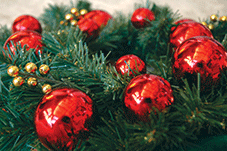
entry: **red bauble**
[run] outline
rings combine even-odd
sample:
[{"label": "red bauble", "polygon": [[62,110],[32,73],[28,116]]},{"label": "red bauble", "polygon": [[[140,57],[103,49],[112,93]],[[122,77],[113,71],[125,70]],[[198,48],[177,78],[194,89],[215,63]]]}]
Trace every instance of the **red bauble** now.
[{"label": "red bauble", "polygon": [[90,12],[81,17],[77,24],[79,26],[80,30],[87,34],[87,37],[91,37],[96,38],[99,34],[100,31],[102,27],[106,26],[107,22],[113,17],[106,12],[99,10],[94,10]]},{"label": "red bauble", "polygon": [[87,34],[87,38],[88,37],[94,36],[92,37],[95,38],[98,36],[100,29],[99,31],[99,26],[92,20],[88,18],[84,19],[86,18],[83,18],[79,20],[77,24],[79,26],[80,30]]},{"label": "red bauble", "polygon": [[115,65],[115,67],[118,73],[119,73],[123,75],[128,74],[128,70],[129,72],[129,76],[133,76],[137,71],[140,73],[145,73],[146,71],[146,67],[144,62],[140,58],[135,55],[130,54],[132,55],[127,55],[120,57],[117,61]]},{"label": "red bauble", "polygon": [[16,31],[30,30],[35,31],[39,33],[43,32],[42,31],[42,29],[41,25],[37,19],[32,16],[28,15],[23,15],[18,17],[14,20],[12,28],[13,33],[18,32]]},{"label": "red bauble", "polygon": [[84,18],[88,18],[94,21],[99,27],[100,28],[102,26],[106,26],[109,20],[112,19],[112,16],[107,13],[107,12],[99,10],[95,10],[91,11],[84,15]]},{"label": "red bauble", "polygon": [[91,99],[84,93],[76,89],[70,88],[63,88],[54,90],[50,93],[44,96],[42,100],[39,104],[36,110],[35,114],[35,118],[34,120],[37,134],[41,142],[48,148],[54,150],[58,149],[59,150],[73,150],[77,144],[80,139],[86,139],[89,128],[91,124],[93,112],[93,103]]},{"label": "red bauble", "polygon": [[205,26],[200,23],[192,21],[181,22],[177,27],[173,28],[171,28],[172,32],[170,35],[170,41],[171,47],[170,51],[172,52],[172,49],[174,49],[174,51],[179,47],[181,43],[188,39],[192,37],[199,36],[207,36],[213,38],[213,36],[210,30]]},{"label": "red bauble", "polygon": [[43,45],[41,39],[42,41],[42,36],[38,33],[34,31],[21,31],[17,32],[11,35],[6,41],[4,45],[4,49],[8,50],[7,45],[9,44],[10,49],[15,56],[15,52],[16,48],[12,45],[10,41],[14,41],[13,42],[16,47],[16,44],[20,43],[22,47],[25,45],[27,45],[26,49],[27,51],[32,48],[36,49],[35,50],[36,55],[38,55],[39,49],[41,53],[41,50]]},{"label": "red bauble", "polygon": [[200,73],[201,81],[201,90],[204,91],[209,90],[213,86],[217,86],[220,80],[221,76],[222,70],[226,69],[227,63],[227,55],[226,51],[222,45],[217,41],[212,38],[205,36],[196,36],[198,37],[193,37],[183,42],[174,54],[173,65],[172,67],[174,76],[181,82],[181,78],[187,78],[189,84],[193,83],[197,85],[197,73]]},{"label": "red bauble", "polygon": [[174,102],[174,100],[171,87],[168,81],[167,81],[161,77],[155,75],[149,74],[144,74],[136,77],[131,80],[125,91],[124,100],[125,106],[127,107],[128,115],[131,118],[135,118],[135,117],[142,121],[149,121],[149,115],[152,110],[152,107],[154,107],[161,111],[163,110]]},{"label": "red bauble", "polygon": [[[150,10],[146,8],[139,8],[135,10],[131,18],[131,22],[134,27],[138,29],[139,28],[143,28],[149,25],[149,22],[150,21],[151,21],[155,20],[155,16],[153,12]],[[146,20],[150,20],[148,21]]]}]

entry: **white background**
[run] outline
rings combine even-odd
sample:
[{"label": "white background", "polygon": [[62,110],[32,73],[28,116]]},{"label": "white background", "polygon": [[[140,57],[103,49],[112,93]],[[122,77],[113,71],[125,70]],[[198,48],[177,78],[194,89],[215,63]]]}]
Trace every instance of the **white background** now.
[{"label": "white background", "polygon": [[[160,5],[168,5],[175,13],[178,9],[181,15],[185,18],[189,18],[193,19],[197,21],[208,18],[211,14],[215,14],[219,13],[219,15],[227,15],[227,0],[154,0],[150,1]],[[39,17],[42,12],[43,14],[45,8],[50,4],[70,4],[70,0],[0,0],[0,24],[3,25],[7,24],[10,28],[15,18],[26,13],[35,17]],[[92,4],[92,9],[99,9],[104,10],[113,15],[116,11],[120,11],[126,14],[132,13],[134,9],[134,3],[141,3],[145,4],[145,0],[114,0],[110,1],[106,0],[89,0]],[[75,0],[72,2],[76,2]]]}]

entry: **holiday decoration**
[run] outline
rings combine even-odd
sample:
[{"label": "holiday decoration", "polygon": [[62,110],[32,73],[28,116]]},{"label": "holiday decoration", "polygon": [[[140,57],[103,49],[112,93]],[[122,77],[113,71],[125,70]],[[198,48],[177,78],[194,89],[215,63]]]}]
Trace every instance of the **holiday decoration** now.
[{"label": "holiday decoration", "polygon": [[146,67],[144,62],[140,58],[135,55],[130,54],[132,55],[127,55],[120,57],[117,61],[115,65],[115,67],[118,73],[122,74],[123,75],[128,74],[129,71],[129,76],[132,76],[138,72],[141,73],[145,73],[146,71]]},{"label": "holiday decoration", "polygon": [[138,29],[141,28],[143,28],[149,25],[149,21],[151,21],[155,20],[155,14],[150,10],[146,8],[139,8],[135,10],[131,18],[131,22],[134,27]]},{"label": "holiday decoration", "polygon": [[214,28],[214,25],[213,24],[210,24],[206,26],[211,30],[215,29]]},{"label": "holiday decoration", "polygon": [[36,110],[35,115],[35,125],[37,134],[41,142],[48,148],[52,150],[72,150],[76,147],[77,143],[80,139],[87,139],[87,132],[89,132],[89,126],[91,125],[93,112],[93,103],[91,99],[84,93],[76,89],[68,88],[58,89],[54,90],[50,93],[44,96],[42,100],[39,104]]},{"label": "holiday decoration", "polygon": [[125,90],[124,101],[125,106],[129,109],[128,113],[130,117],[138,117],[138,119],[144,121],[148,121],[149,119],[148,118],[151,111],[152,113],[152,107],[154,107],[161,111],[165,109],[174,102],[174,100],[171,87],[168,81],[167,81],[161,77],[155,75],[149,74],[142,74],[132,79]]},{"label": "holiday decoration", "polygon": [[95,38],[98,36],[99,32],[99,26],[91,19],[87,18],[85,19],[83,18],[79,20],[77,24],[79,26],[80,30],[87,34],[87,37],[89,37],[93,36]]},{"label": "holiday decoration", "polygon": [[39,72],[44,75],[48,73],[50,69],[48,65],[44,64],[42,64],[39,68]]},{"label": "holiday decoration", "polygon": [[[27,51],[32,48],[36,50],[35,51],[36,55],[38,55],[40,50],[40,53],[43,45],[41,39],[42,41],[42,36],[38,33],[34,31],[20,31],[11,35],[6,41],[4,45],[4,49],[8,49],[7,45],[9,45],[10,49],[15,56],[16,47],[15,49],[16,44],[21,44],[21,48],[22,47],[25,45],[26,45],[26,49]],[[12,45],[10,41],[13,41],[14,45]]]},{"label": "holiday decoration", "polygon": [[30,86],[36,86],[37,85],[37,81],[36,78],[31,77],[27,80],[27,84]]},{"label": "holiday decoration", "polygon": [[106,12],[99,10],[94,10],[87,13],[78,21],[77,25],[79,26],[80,30],[87,34],[88,37],[91,37],[96,38],[99,34],[100,31],[102,27],[106,26],[107,22],[113,17]]},{"label": "holiday decoration", "polygon": [[19,87],[17,86],[21,86],[24,82],[24,79],[22,77],[18,76],[14,78],[13,81],[14,86]]},{"label": "holiday decoration", "polygon": [[204,24],[202,25],[207,26],[207,23],[205,22],[201,22],[201,24]]},{"label": "holiday decoration", "polygon": [[37,19],[32,16],[28,15],[23,15],[18,17],[14,20],[12,28],[13,33],[17,32],[18,31],[30,30],[35,31],[39,33],[43,32],[42,31],[42,29],[41,25]]},{"label": "holiday decoration", "polygon": [[214,22],[216,22],[218,18],[215,14],[214,14],[210,16],[210,20]]},{"label": "holiday decoration", "polygon": [[76,8],[72,8],[70,12],[72,13],[70,14],[73,14],[77,16],[80,15],[78,13],[78,9]]},{"label": "holiday decoration", "polygon": [[227,20],[227,16],[223,16],[219,18],[219,21],[224,22],[226,22]]},{"label": "holiday decoration", "polygon": [[19,73],[19,68],[16,66],[10,66],[7,70],[8,75],[14,77],[16,77]]},{"label": "holiday decoration", "polygon": [[51,92],[52,90],[52,89],[51,85],[47,84],[44,84],[42,87],[42,89],[43,93],[47,94]]},{"label": "holiday decoration", "polygon": [[84,15],[88,13],[89,12],[85,9],[81,9],[79,14],[83,16]]},{"label": "holiday decoration", "polygon": [[26,64],[25,69],[28,73],[34,73],[37,69],[37,67],[34,63],[30,62]]},{"label": "holiday decoration", "polygon": [[65,17],[66,20],[72,20],[73,19],[73,15],[71,14],[67,14]]},{"label": "holiday decoration", "polygon": [[176,50],[176,48],[180,46],[181,43],[190,38],[196,36],[207,36],[213,38],[213,36],[209,29],[200,23],[192,21],[187,21],[189,22],[184,22],[180,24],[175,28],[173,29],[171,34],[170,35],[170,43],[171,47],[170,51],[175,50]]},{"label": "holiday decoration", "polygon": [[106,26],[109,20],[112,19],[112,16],[107,13],[107,12],[99,10],[95,10],[91,11],[87,13],[82,17],[86,19],[87,18],[88,18],[95,22],[99,27],[100,28],[102,26]]},{"label": "holiday decoration", "polygon": [[198,37],[193,37],[183,42],[174,54],[174,58],[173,65],[172,67],[174,76],[180,81],[182,77],[187,79],[189,84],[193,83],[196,84],[197,78],[197,74],[200,73],[201,81],[201,90],[204,91],[208,90],[213,87],[211,86],[216,86],[219,84],[221,76],[222,71],[226,68],[227,64],[227,60],[226,51],[222,45],[217,41],[212,38],[205,36],[196,36]]}]

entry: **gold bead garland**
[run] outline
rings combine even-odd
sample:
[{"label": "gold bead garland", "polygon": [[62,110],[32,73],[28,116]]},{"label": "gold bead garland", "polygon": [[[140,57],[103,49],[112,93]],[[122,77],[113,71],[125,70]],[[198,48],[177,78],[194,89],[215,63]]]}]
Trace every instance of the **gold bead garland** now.
[{"label": "gold bead garland", "polygon": [[19,68],[16,66],[10,66],[7,70],[8,75],[10,75],[12,77],[16,77],[19,73]]},{"label": "gold bead garland", "polygon": [[26,64],[25,69],[28,73],[34,73],[37,69],[37,67],[34,63],[30,62]]},{"label": "gold bead garland", "polygon": [[70,25],[75,26],[76,26],[80,16],[82,16],[86,14],[87,13],[89,12],[85,9],[78,10],[77,8],[71,8],[70,13],[66,14],[65,17],[65,21],[60,21],[61,26],[62,25],[63,25],[67,26],[70,22]]},{"label": "gold bead garland", "polygon": [[13,81],[14,86],[19,87],[17,86],[21,86],[24,82],[24,79],[22,77],[18,76],[14,78]]},{"label": "gold bead garland", "polygon": [[214,22],[216,22],[218,18],[217,15],[214,14],[210,16],[210,20]]},{"label": "gold bead garland", "polygon": [[47,84],[44,84],[42,87],[42,89],[43,93],[48,94],[50,91],[51,93],[52,88],[51,85]]}]

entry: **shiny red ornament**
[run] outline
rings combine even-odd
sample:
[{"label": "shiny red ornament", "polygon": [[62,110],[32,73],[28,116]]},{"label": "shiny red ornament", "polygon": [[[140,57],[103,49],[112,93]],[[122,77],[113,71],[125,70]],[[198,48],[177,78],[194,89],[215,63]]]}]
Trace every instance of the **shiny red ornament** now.
[{"label": "shiny red ornament", "polygon": [[44,146],[52,150],[73,150],[76,146],[79,140],[86,139],[89,131],[89,125],[90,127],[92,122],[93,108],[93,103],[91,99],[84,93],[76,89],[70,88],[63,88],[61,89],[57,89],[44,96],[42,100],[39,104],[35,112],[35,117],[34,119],[36,131],[40,141],[42,142]]},{"label": "shiny red ornament", "polygon": [[128,74],[129,71],[129,76],[132,76],[138,72],[140,73],[144,73],[146,72],[146,68],[145,64],[142,59],[141,59],[135,55],[129,54],[131,55],[126,55],[119,58],[116,63],[115,65],[116,71],[117,69],[117,72],[123,75]]},{"label": "shiny red ornament", "polygon": [[200,73],[201,81],[201,91],[206,91],[213,87],[211,86],[216,86],[219,84],[220,80],[222,74],[221,74],[224,69],[226,70],[227,64],[227,53],[223,46],[217,41],[212,38],[205,36],[198,36],[190,38],[188,40],[184,41],[176,51],[174,54],[173,63],[172,67],[174,76],[178,79],[179,83],[180,82],[182,77],[187,79],[189,84],[193,83],[197,86],[197,74]]},{"label": "shiny red ornament", "polygon": [[10,41],[14,41],[13,42],[15,46],[20,43],[22,48],[25,45],[27,45],[26,48],[27,51],[32,48],[36,49],[35,50],[36,55],[38,55],[39,49],[41,54],[42,47],[45,45],[42,42],[42,36],[38,33],[34,31],[18,31],[10,36],[6,41],[4,45],[4,49],[8,49],[7,45],[9,44],[10,49],[15,56],[15,54],[16,48],[12,45]]},{"label": "shiny red ornament", "polygon": [[100,32],[102,27],[106,26],[109,20],[112,19],[112,16],[107,13],[107,12],[99,10],[95,10],[91,11],[81,17],[80,18],[77,24],[79,26],[80,30],[87,34],[87,37],[91,37],[95,38],[98,37],[98,36]]},{"label": "shiny red ornament", "polygon": [[149,25],[149,21],[151,21],[155,20],[155,14],[150,10],[146,8],[139,8],[135,10],[131,18],[131,22],[134,27],[138,29],[141,28],[143,28]]},{"label": "shiny red ornament", "polygon": [[88,18],[95,22],[99,27],[100,28],[102,26],[106,26],[109,20],[112,19],[112,16],[106,12],[101,10],[94,10],[92,11],[91,11],[84,15],[83,18]]},{"label": "shiny red ornament", "polygon": [[173,104],[174,100],[171,87],[168,81],[158,76],[150,74],[144,74],[136,77],[132,79],[126,88],[124,95],[124,103],[127,109],[127,113],[126,114],[133,120],[138,120],[146,122],[149,121],[149,115],[152,111],[153,106],[159,110],[159,111],[163,111],[168,106],[172,104]]},{"label": "shiny red ornament", "polygon": [[17,17],[14,21],[12,27],[13,34],[14,33],[18,31],[29,30],[35,31],[39,33],[43,32],[42,31],[42,29],[41,25],[37,19],[32,16],[28,15],[24,15]]},{"label": "shiny red ornament", "polygon": [[78,25],[80,30],[87,34],[87,37],[91,37],[96,38],[99,34],[99,30],[100,32],[99,26],[91,19],[87,18],[83,18],[79,20],[77,24]]},{"label": "shiny red ornament", "polygon": [[181,22],[177,27],[173,28],[171,28],[172,32],[170,35],[170,43],[171,47],[170,51],[174,50],[174,51],[179,47],[181,43],[188,39],[192,37],[199,36],[207,36],[213,38],[213,36],[210,30],[205,26],[200,23],[192,21]]}]

